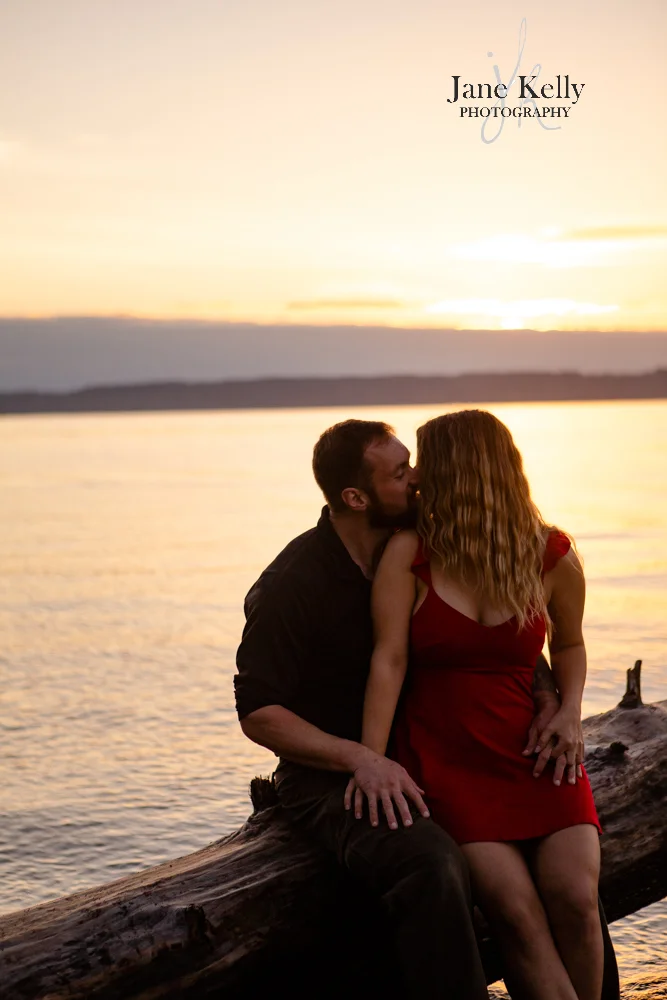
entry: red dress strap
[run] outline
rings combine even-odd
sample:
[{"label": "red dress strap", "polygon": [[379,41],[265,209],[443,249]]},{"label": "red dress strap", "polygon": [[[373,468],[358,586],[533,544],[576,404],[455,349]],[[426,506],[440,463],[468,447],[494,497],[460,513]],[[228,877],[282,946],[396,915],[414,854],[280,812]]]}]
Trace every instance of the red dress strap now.
[{"label": "red dress strap", "polygon": [[431,581],[430,566],[430,561],[428,556],[425,552],[423,541],[419,537],[417,550],[411,565],[411,569],[414,574],[425,582],[430,586]]},{"label": "red dress strap", "polygon": [[571,546],[571,542],[567,535],[557,529],[553,529],[548,535],[545,550],[543,561],[543,575],[554,568],[557,563],[569,550]]}]

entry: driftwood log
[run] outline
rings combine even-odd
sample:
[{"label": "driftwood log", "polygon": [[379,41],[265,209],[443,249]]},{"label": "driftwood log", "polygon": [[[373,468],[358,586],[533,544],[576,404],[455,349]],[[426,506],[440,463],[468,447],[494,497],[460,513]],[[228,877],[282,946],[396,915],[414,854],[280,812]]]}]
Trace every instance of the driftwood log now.
[{"label": "driftwood log", "polygon": [[[382,917],[374,903],[336,867],[336,863],[296,835],[283,818],[269,781],[255,778],[250,789],[255,812],[238,831],[197,852],[128,877],[0,918],[0,995],[6,1000],[59,1000],[65,998],[108,1000],[144,1000],[261,997],[269,990],[295,998],[394,996],[396,987]],[[628,690],[618,708],[586,720],[584,726],[588,749],[586,762],[604,829],[601,893],[610,922],[667,896],[667,702],[643,706],[640,694],[640,661],[628,673]],[[497,955],[481,929],[480,935],[489,981],[498,978]]]}]

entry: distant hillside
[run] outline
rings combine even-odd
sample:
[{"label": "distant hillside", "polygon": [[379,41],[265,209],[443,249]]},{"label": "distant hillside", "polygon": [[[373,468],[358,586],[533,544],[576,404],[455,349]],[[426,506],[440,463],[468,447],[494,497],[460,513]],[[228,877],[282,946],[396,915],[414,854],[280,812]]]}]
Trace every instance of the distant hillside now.
[{"label": "distant hillside", "polygon": [[533,401],[639,399],[667,398],[667,369],[640,375],[585,375],[574,373],[477,374],[427,377],[420,376],[325,378],[288,378],[200,383],[177,382],[91,387],[67,393],[23,392],[0,394],[0,413],[33,413],[271,408],[330,406]]},{"label": "distant hillside", "polygon": [[576,372],[592,375],[639,374],[667,368],[667,331],[637,332],[498,330],[463,330],[353,325],[273,324],[83,316],[41,318],[0,318],[0,393],[75,392],[87,386],[114,386],[228,382],[237,380],[387,378],[399,375],[421,377],[552,372]]}]

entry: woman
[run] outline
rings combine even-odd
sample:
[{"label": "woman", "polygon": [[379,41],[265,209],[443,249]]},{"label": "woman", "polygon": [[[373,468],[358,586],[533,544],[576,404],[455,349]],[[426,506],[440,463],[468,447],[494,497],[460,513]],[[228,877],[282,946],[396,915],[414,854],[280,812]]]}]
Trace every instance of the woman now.
[{"label": "woman", "polygon": [[[421,501],[417,531],[401,531],[389,541],[372,587],[375,643],[365,701],[363,742],[381,754],[386,750],[410,654],[410,669],[396,717],[391,752],[425,791],[432,816],[459,842],[469,864],[475,896],[503,949],[511,996],[528,1000],[600,1000],[604,951],[597,902],[600,828],[588,779],[576,758],[586,664],[582,627],[585,588],[581,565],[565,534],[546,525],[532,501],[520,455],[507,428],[489,412],[470,410],[437,417],[419,428],[417,463]],[[532,674],[546,635],[563,706],[542,735],[541,757],[566,755],[565,779],[562,766],[535,779],[535,763],[523,753],[533,713]]]}]

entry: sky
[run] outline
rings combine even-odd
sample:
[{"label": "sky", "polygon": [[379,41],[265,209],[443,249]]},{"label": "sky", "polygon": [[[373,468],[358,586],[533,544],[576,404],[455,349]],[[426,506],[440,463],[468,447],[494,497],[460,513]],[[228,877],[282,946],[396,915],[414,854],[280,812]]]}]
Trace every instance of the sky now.
[{"label": "sky", "polygon": [[[667,89],[667,5],[661,0],[577,0],[457,4],[434,0],[74,0],[4,0],[0,14],[0,317],[133,317],[299,325],[345,324],[446,329],[667,332],[667,144],[662,100]],[[449,102],[455,76],[474,84],[509,80],[516,63],[523,17],[525,37],[519,72],[530,76],[539,63],[539,84],[568,79],[584,86],[578,102],[538,99],[534,105],[570,107],[567,120],[507,120],[495,142],[482,141],[480,120],[460,118],[461,105],[494,106],[491,100]],[[519,107],[515,80],[506,107]]]}]

